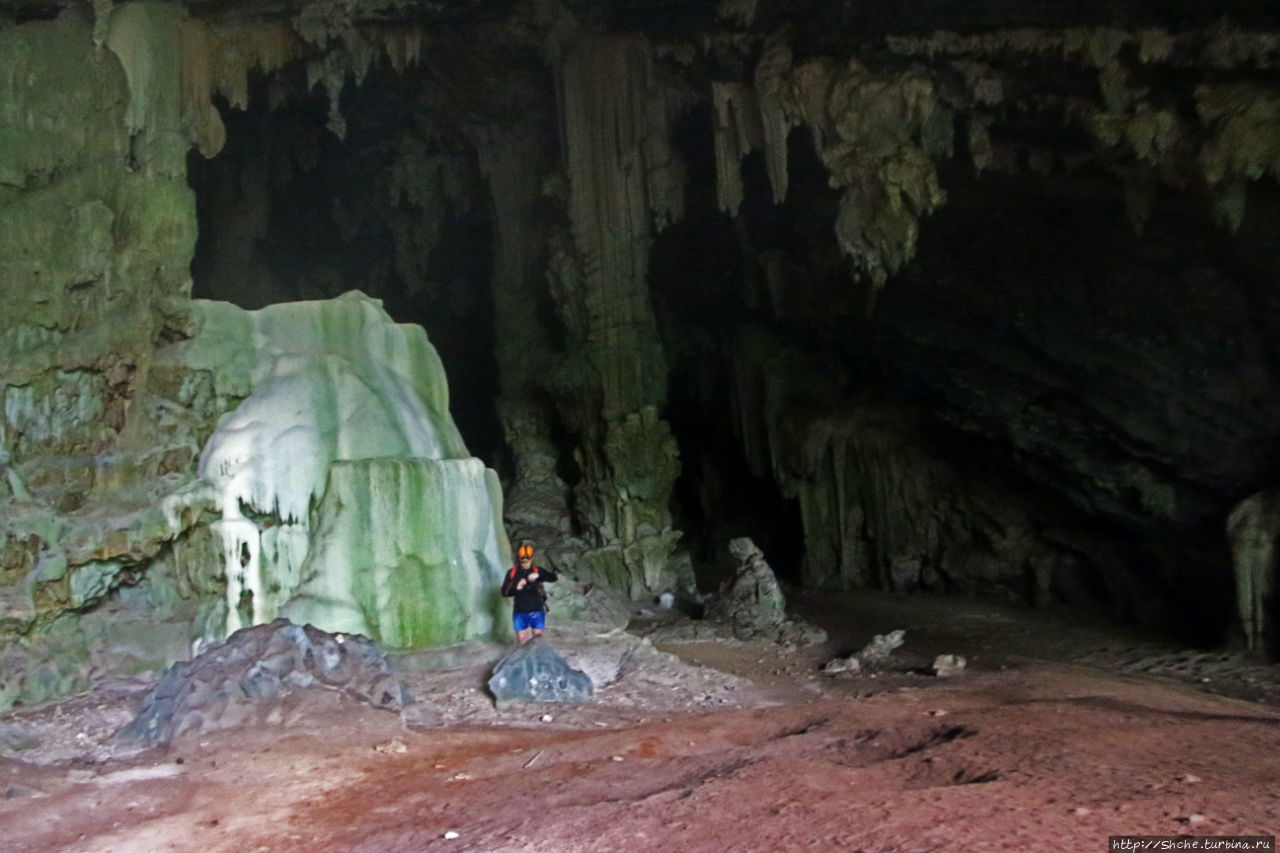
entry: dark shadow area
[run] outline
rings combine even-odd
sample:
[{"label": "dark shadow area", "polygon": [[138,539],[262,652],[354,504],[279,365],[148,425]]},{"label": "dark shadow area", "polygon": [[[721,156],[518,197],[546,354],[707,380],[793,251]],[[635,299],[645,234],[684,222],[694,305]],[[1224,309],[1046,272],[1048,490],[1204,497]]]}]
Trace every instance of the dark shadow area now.
[{"label": "dark shadow area", "polygon": [[494,404],[498,386],[490,283],[494,224],[474,152],[462,137],[420,120],[414,95],[418,84],[412,76],[384,74],[357,89],[348,89],[341,102],[347,129],[341,140],[327,125],[330,105],[319,93],[292,98],[270,108],[267,81],[258,81],[247,111],[219,105],[228,131],[224,151],[209,160],[193,152],[189,158],[189,182],[196,194],[199,235],[192,268],[195,297],[226,300],[249,310],[288,301],[332,298],[353,289],[379,298],[394,321],[421,325],[443,361],[449,383],[451,413],[472,454],[497,465],[502,436]]}]

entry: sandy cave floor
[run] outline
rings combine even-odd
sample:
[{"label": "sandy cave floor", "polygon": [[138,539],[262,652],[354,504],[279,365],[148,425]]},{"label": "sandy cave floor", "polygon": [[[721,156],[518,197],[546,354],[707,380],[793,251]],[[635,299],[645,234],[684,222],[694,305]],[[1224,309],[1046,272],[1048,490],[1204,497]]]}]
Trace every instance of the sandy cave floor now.
[{"label": "sandy cave floor", "polygon": [[[1274,835],[1280,827],[1280,666],[1251,665],[1230,655],[1180,650],[1138,634],[1058,615],[953,599],[906,598],[862,593],[841,599],[795,596],[792,610],[829,630],[829,644],[790,651],[770,644],[728,641],[664,644],[624,659],[617,678],[584,705],[523,705],[499,712],[481,688],[493,648],[394,659],[407,687],[419,701],[398,717],[326,691],[300,691],[269,711],[258,726],[190,735],[165,751],[123,748],[109,734],[132,716],[147,685],[139,681],[103,682],[91,693],[3,717],[39,735],[38,747],[0,754],[0,849],[7,851],[600,851],[627,850],[735,851],[804,849],[862,851],[1107,850],[1108,835]],[[823,677],[821,664],[892,628],[906,628],[907,642],[889,670],[871,675]],[[619,639],[554,629],[550,636],[568,660]],[[944,680],[928,674],[934,654],[965,654],[967,672]],[[645,633],[672,617],[658,612],[635,619],[632,632]]]}]

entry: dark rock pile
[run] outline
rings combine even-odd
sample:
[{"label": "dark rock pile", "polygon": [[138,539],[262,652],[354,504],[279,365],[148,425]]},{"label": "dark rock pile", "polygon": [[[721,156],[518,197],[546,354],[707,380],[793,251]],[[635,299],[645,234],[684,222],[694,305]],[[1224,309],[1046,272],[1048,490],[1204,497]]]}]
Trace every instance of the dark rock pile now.
[{"label": "dark rock pile", "polygon": [[335,690],[379,708],[398,711],[411,700],[390,671],[382,651],[368,638],[358,635],[331,634],[309,625],[299,626],[284,618],[237,631],[224,642],[189,661],[175,663],[147,696],[140,714],[117,733],[118,737],[140,741],[153,746],[166,746],[191,731],[231,728],[258,718],[264,709],[299,688],[325,688]]}]

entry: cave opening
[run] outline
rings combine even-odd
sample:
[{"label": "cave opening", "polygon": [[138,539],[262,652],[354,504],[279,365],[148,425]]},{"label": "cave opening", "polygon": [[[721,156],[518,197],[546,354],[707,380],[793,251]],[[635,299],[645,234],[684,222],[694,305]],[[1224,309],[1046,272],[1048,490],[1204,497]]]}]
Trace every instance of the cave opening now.
[{"label": "cave opening", "polygon": [[[1274,396],[1257,383],[1274,371],[1273,336],[1258,327],[1223,336],[1204,332],[1233,316],[1274,317],[1269,288],[1253,271],[1268,268],[1273,238],[1258,234],[1254,215],[1236,232],[1215,222],[1203,191],[1124,185],[1111,172],[1071,166],[1095,144],[1077,130],[1047,127],[1041,117],[1012,120],[1000,130],[1016,155],[1005,169],[976,170],[961,121],[956,150],[937,165],[947,202],[921,221],[915,255],[882,290],[852,272],[831,233],[841,199],[805,128],[788,137],[789,193],[774,205],[763,154],[756,149],[741,159],[743,202],[732,219],[719,209],[710,108],[687,115],[677,142],[690,170],[684,220],[659,235],[652,254],[651,291],[670,361],[669,419],[685,462],[676,494],[700,557],[710,560],[727,527],[749,526],[784,578],[809,587],[859,587],[1003,597],[1021,604],[1099,609],[1204,648],[1228,638],[1234,618],[1231,548],[1222,522],[1258,472],[1272,465]],[[863,481],[823,482],[820,470],[787,471],[796,453],[816,452],[822,428],[836,440],[815,459],[856,460]],[[816,535],[800,521],[798,494],[803,496],[841,530]],[[1274,188],[1250,190],[1249,204],[1262,213],[1273,205]],[[1212,410],[1243,405],[1243,416],[1226,425]],[[789,430],[810,437],[758,451]],[[789,359],[800,367],[782,375],[772,368]],[[892,440],[895,435],[918,437],[913,449]],[[849,496],[858,489],[883,489],[882,496]],[[940,527],[900,520],[933,516]],[[1255,366],[1229,377],[1228,364]]]},{"label": "cave opening", "polygon": [[298,69],[288,68],[272,77],[256,77],[247,109],[237,110],[218,102],[226,128],[226,145],[213,159],[192,151],[188,157],[188,181],[196,195],[198,239],[191,267],[194,297],[228,301],[250,310],[281,302],[332,298],[354,289],[377,298],[395,322],[421,325],[446,366],[452,416],[471,453],[495,468],[502,464],[501,431],[494,402],[498,386],[490,279],[493,273],[494,213],[483,188],[475,151],[455,122],[421,94],[429,85],[426,73],[377,72],[360,86],[346,85],[339,103],[344,133],[336,134],[329,100],[322,91],[307,91]]},{"label": "cave opening", "polygon": [[[797,498],[783,494],[762,452],[760,425],[741,384],[757,382],[737,369],[736,340],[741,329],[753,325],[772,328],[777,321],[770,308],[767,290],[754,267],[756,252],[769,250],[777,234],[760,238],[749,232],[760,216],[732,218],[718,209],[715,155],[709,128],[713,119],[707,104],[684,112],[673,136],[688,170],[683,218],[657,235],[650,255],[649,290],[668,362],[668,401],[663,413],[679,445],[681,466],[672,497],[676,527],[684,532],[683,546],[693,556],[699,587],[708,592],[730,578],[733,565],[728,549],[730,539],[748,537],[761,548],[778,578],[798,588],[804,584],[804,530]],[[762,157],[751,154],[744,169],[748,200],[768,192]],[[755,388],[747,396],[757,398],[760,388]]]}]

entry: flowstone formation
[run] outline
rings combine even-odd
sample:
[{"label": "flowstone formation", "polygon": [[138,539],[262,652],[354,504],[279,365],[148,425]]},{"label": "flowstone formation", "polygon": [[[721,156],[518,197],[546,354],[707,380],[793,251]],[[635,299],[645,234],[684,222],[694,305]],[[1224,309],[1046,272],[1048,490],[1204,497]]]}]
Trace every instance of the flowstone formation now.
[{"label": "flowstone formation", "polygon": [[493,635],[498,604],[496,588],[503,566],[500,492],[494,474],[468,455],[450,417],[443,370],[421,327],[393,324],[375,300],[354,292],[332,301],[280,304],[249,313],[225,303],[194,302],[198,333],[164,353],[163,365],[188,376],[178,392],[188,398],[236,404],[219,422],[200,456],[199,480],[173,501],[211,500],[220,517],[209,526],[220,541],[227,590],[221,608],[225,621],[208,624],[212,638],[283,615],[332,630],[365,635],[396,648],[450,643]]},{"label": "flowstone formation", "polygon": [[[31,564],[15,563],[16,584],[5,589],[7,628],[21,633],[0,652],[5,667],[0,692],[4,705],[41,701],[85,686],[94,675],[164,666],[239,629],[285,615],[332,631],[366,635],[387,646],[405,648],[506,636],[498,587],[506,547],[497,477],[467,453],[450,418],[443,370],[421,327],[395,325],[376,301],[355,292],[337,300],[281,305],[251,313],[225,303],[192,302],[192,336],[158,351],[150,366],[149,410],[158,413],[154,447],[183,449],[173,470],[124,494],[137,503],[113,507],[93,505],[66,517],[38,514],[38,498],[24,493],[11,497],[10,555],[15,543],[40,550]],[[19,540],[12,531],[41,516],[49,520]]]}]

